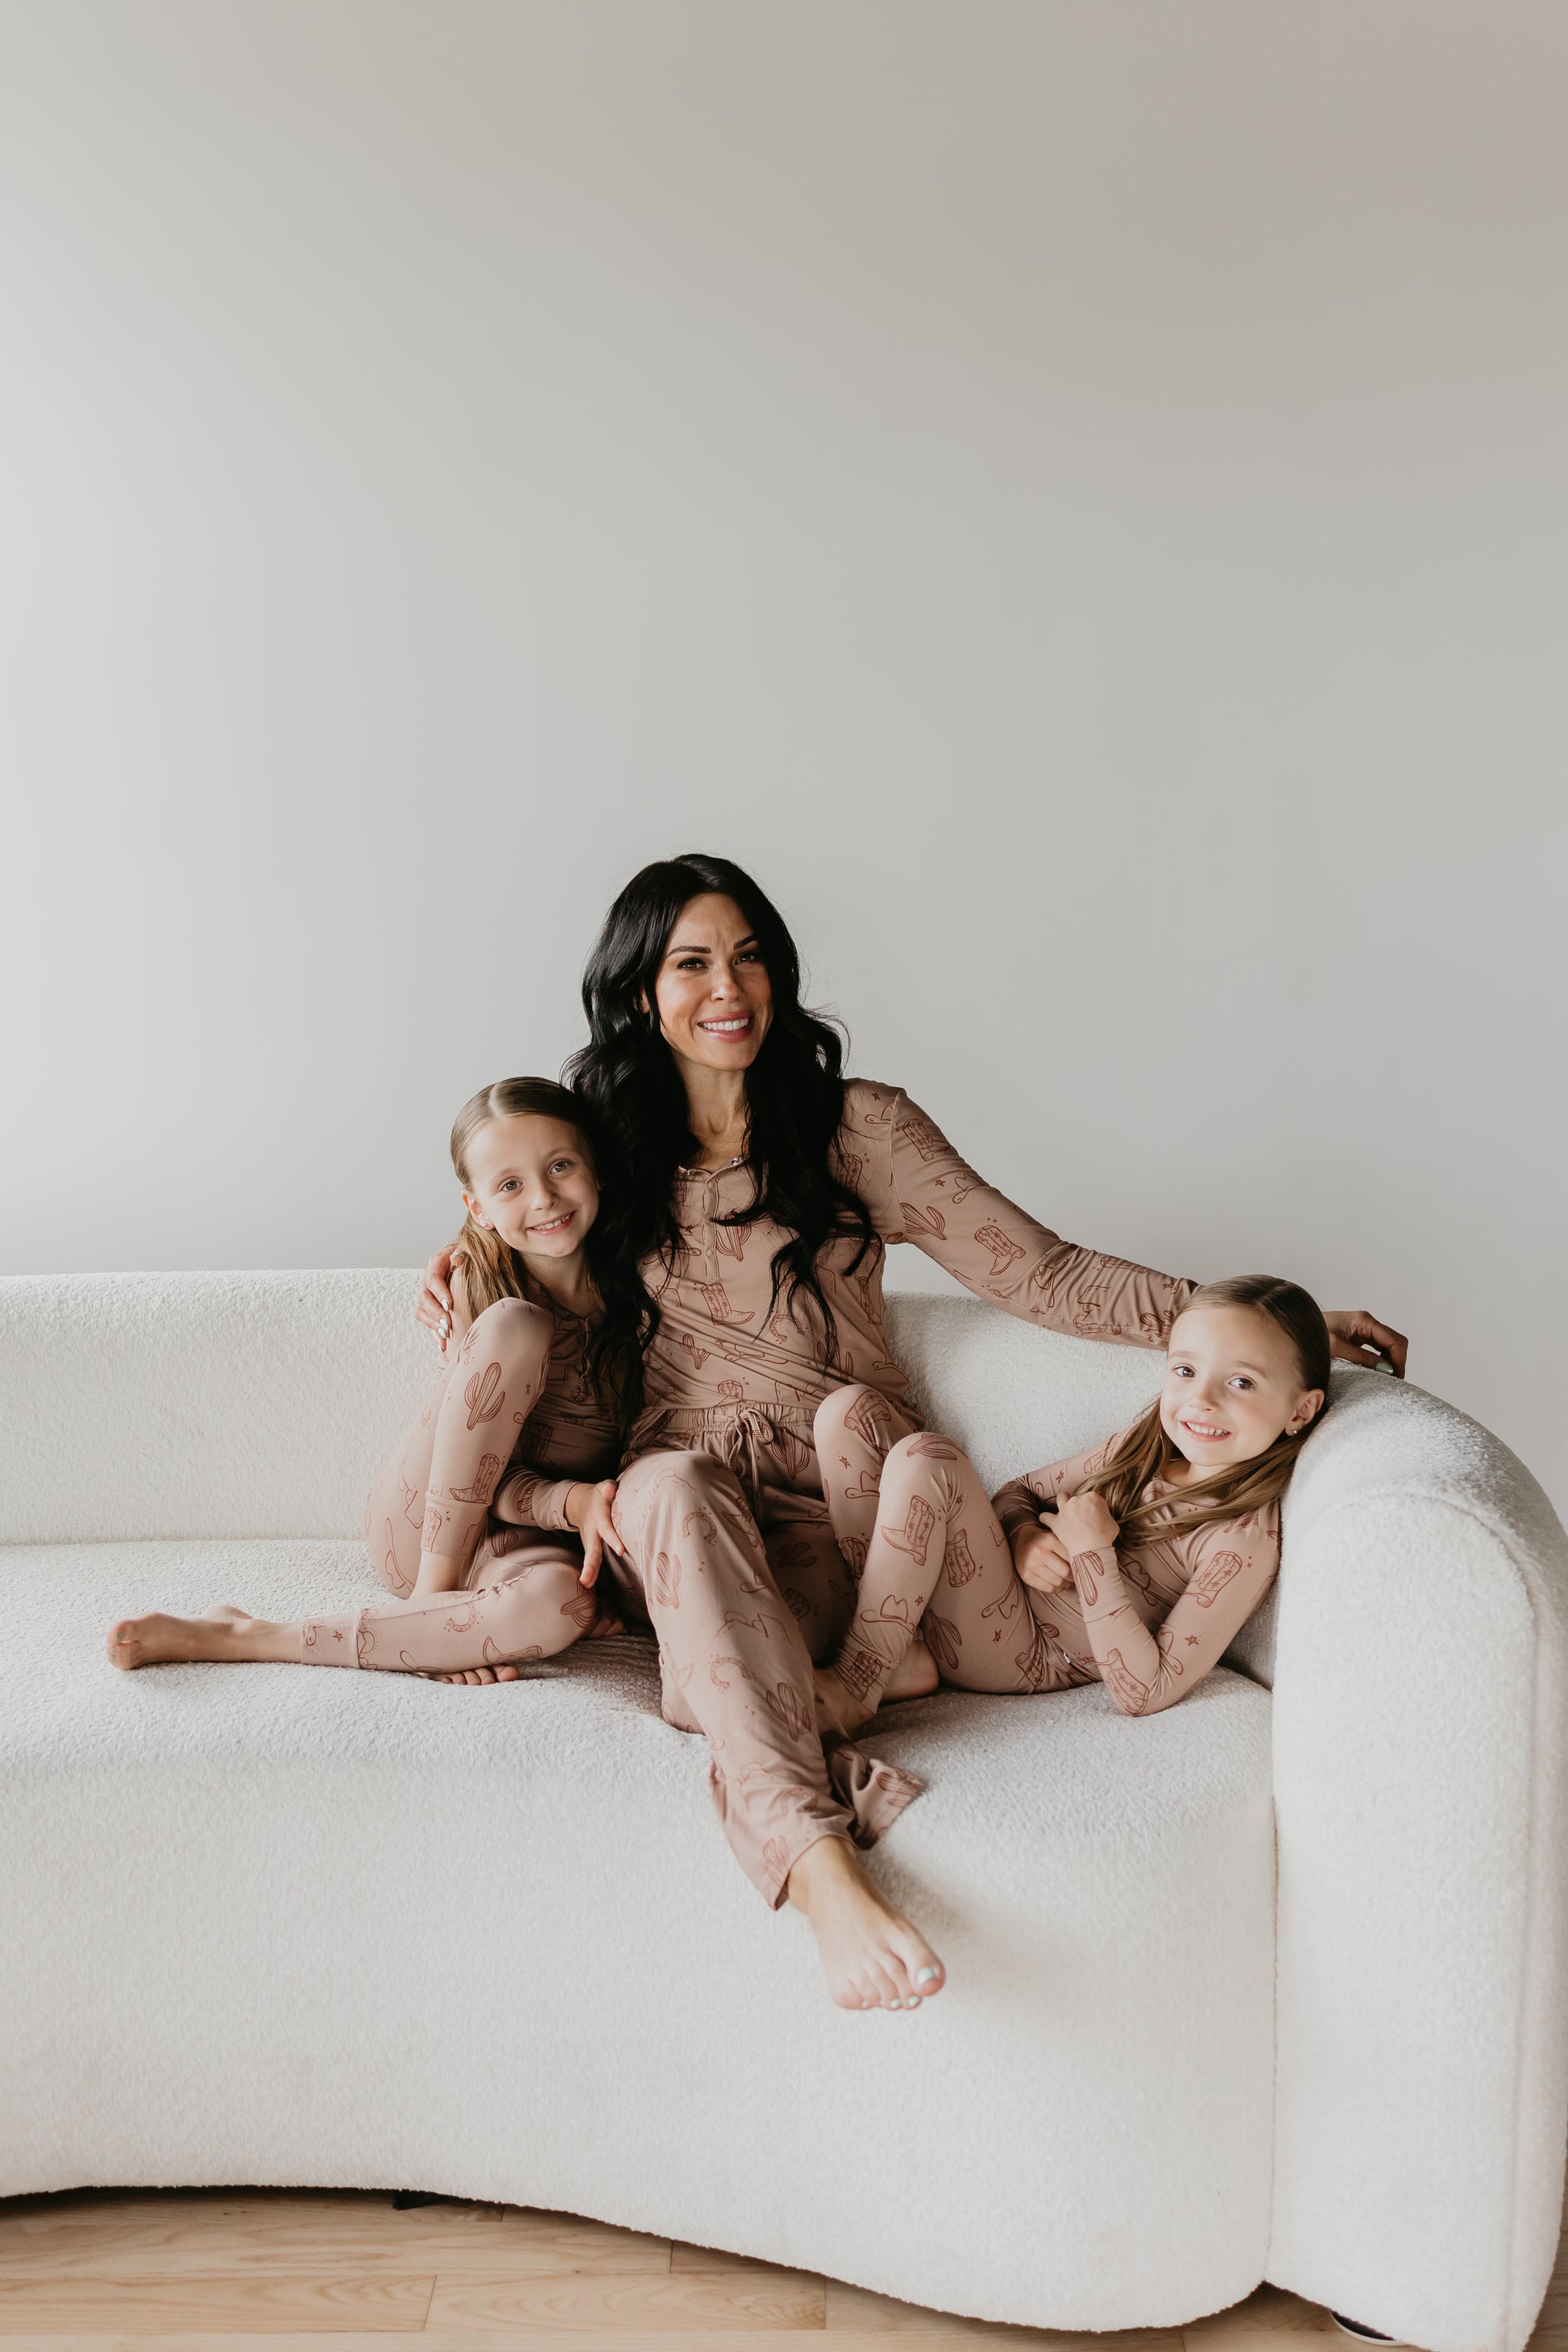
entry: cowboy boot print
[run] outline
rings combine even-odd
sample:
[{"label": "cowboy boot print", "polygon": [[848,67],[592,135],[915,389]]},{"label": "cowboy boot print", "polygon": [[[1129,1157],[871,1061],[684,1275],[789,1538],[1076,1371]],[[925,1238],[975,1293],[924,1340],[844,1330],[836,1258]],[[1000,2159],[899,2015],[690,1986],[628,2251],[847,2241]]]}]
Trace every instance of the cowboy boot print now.
[{"label": "cowboy boot print", "polygon": [[1102,1668],[1102,1676],[1126,1712],[1141,1713],[1146,1706],[1151,1694],[1151,1686],[1138,1678],[1126,1664],[1119,1650],[1113,1648],[1108,1654]]},{"label": "cowboy boot print", "polygon": [[951,1152],[952,1147],[932,1122],[922,1115],[917,1114],[900,1121],[896,1131],[898,1139],[910,1145],[923,1164],[928,1165]]},{"label": "cowboy boot print", "polygon": [[1232,1550],[1217,1551],[1204,1566],[1186,1589],[1198,1607],[1208,1609],[1245,1566],[1243,1555]]},{"label": "cowboy boot print", "polygon": [[936,1523],[936,1514],[931,1504],[921,1496],[910,1497],[903,1529],[896,1534],[889,1529],[883,1531],[883,1539],[894,1549],[910,1556],[920,1567],[925,1568],[930,1538]]},{"label": "cowboy boot print", "polygon": [[502,1456],[488,1454],[482,1456],[474,1482],[468,1487],[454,1487],[448,1490],[450,1499],[458,1502],[488,1506],[503,1466]]},{"label": "cowboy boot print", "polygon": [[955,1587],[961,1587],[972,1580],[980,1571],[980,1564],[974,1558],[967,1531],[960,1528],[950,1530],[945,1555],[944,1565],[949,1582]]},{"label": "cowboy boot print", "polygon": [[1017,1263],[1025,1255],[1023,1245],[1013,1240],[995,1223],[988,1223],[975,1231],[974,1241],[992,1254],[993,1262],[989,1277],[994,1281]]}]

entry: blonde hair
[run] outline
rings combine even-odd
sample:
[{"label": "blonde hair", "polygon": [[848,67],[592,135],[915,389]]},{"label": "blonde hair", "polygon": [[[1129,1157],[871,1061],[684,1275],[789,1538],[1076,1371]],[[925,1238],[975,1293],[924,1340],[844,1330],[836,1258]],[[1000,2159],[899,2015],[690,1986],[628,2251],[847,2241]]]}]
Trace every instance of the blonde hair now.
[{"label": "blonde hair", "polygon": [[[522,1076],[492,1083],[472,1097],[461,1108],[451,1130],[450,1150],[453,1170],[465,1194],[474,1190],[468,1155],[477,1135],[496,1118],[523,1115],[552,1117],[576,1129],[593,1158],[581,1104],[565,1087],[544,1078]],[[535,1299],[517,1255],[497,1232],[478,1223],[470,1209],[453,1249],[461,1257],[469,1313],[474,1317],[504,1298]]]},{"label": "blonde hair", "polygon": [[1184,1535],[1218,1521],[1250,1515],[1284,1495],[1302,1444],[1326,1412],[1331,1347],[1321,1310],[1304,1289],[1279,1277],[1246,1275],[1219,1281],[1196,1288],[1183,1312],[1206,1307],[1246,1307],[1268,1318],[1291,1343],[1305,1390],[1322,1390],[1324,1402],[1300,1431],[1283,1433],[1261,1455],[1230,1465],[1184,1487],[1176,1496],[1146,1497],[1146,1489],[1166,1468],[1175,1453],[1162,1423],[1159,1399],[1128,1432],[1109,1461],[1080,1483],[1078,1493],[1101,1493],[1130,1549],[1175,1531]]},{"label": "blonde hair", "polygon": [[[601,1403],[620,1421],[629,1421],[641,1407],[642,1354],[650,1332],[650,1303],[637,1269],[616,1251],[605,1219],[599,1217],[589,1227],[583,1248],[600,1304],[587,1348],[587,1370]],[[544,1077],[521,1076],[492,1083],[468,1099],[454,1122],[450,1140],[451,1163],[465,1194],[474,1191],[468,1157],[475,1139],[484,1127],[498,1118],[531,1115],[555,1118],[576,1130],[601,1188],[605,1184],[605,1147],[590,1105],[569,1088]],[[521,1255],[493,1229],[479,1224],[469,1211],[454,1247],[472,1318],[503,1299],[516,1298],[548,1307],[549,1303],[530,1282]]]}]

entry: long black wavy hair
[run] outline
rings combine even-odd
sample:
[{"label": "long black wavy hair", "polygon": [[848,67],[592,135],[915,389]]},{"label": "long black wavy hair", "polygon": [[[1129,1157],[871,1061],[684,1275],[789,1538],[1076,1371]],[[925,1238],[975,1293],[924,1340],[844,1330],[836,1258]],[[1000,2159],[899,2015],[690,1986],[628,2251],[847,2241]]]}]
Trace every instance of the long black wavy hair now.
[{"label": "long black wavy hair", "polygon": [[679,913],[694,898],[715,893],[735,901],[756,941],[772,986],[772,1023],[745,1079],[749,1121],[746,1154],[754,1187],[752,1201],[723,1222],[739,1226],[771,1216],[788,1235],[772,1259],[773,1305],[806,1300],[819,1317],[829,1357],[837,1339],[816,1266],[828,1242],[848,1236],[856,1244],[847,1274],[881,1247],[866,1203],[835,1169],[832,1153],[843,1118],[845,1036],[838,1025],[801,1004],[799,952],[780,914],[752,878],[729,859],[693,853],[647,866],[623,889],[611,908],[585,970],[582,993],[591,1035],[563,1073],[614,1139],[620,1177],[608,1210],[611,1240],[634,1265],[657,1253],[669,1266],[681,1239],[671,1200],[677,1170],[698,1155],[682,1080],[654,1010],[656,982]]}]

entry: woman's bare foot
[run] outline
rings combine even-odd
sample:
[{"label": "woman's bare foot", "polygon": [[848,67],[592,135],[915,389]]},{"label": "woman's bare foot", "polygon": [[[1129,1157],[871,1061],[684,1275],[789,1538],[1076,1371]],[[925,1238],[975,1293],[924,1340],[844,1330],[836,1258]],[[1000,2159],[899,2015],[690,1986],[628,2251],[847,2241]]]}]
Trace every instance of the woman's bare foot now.
[{"label": "woman's bare foot", "polygon": [[185,1618],[157,1612],[122,1621],[110,1631],[106,1650],[110,1663],[125,1670],[160,1663],[210,1661],[230,1662],[299,1657],[299,1629],[270,1625],[229,1604],[221,1604],[204,1617]]},{"label": "woman's bare foot", "polygon": [[945,1979],[941,1962],[918,1931],[882,1899],[847,1839],[828,1834],[807,1848],[793,1867],[788,1883],[789,1899],[806,1915],[816,1938],[832,1997],[839,2005],[852,2009],[912,2009],[942,1990]]}]

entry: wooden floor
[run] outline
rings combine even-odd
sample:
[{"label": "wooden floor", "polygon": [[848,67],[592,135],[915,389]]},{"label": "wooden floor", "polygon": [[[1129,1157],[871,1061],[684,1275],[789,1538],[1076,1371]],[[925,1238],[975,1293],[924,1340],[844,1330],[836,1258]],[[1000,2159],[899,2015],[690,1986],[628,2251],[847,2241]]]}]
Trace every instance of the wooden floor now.
[{"label": "wooden floor", "polygon": [[[1345,2352],[1350,2345],[1319,2308],[1267,2288],[1237,2307],[1184,2328],[1110,2336],[1073,2336],[956,2320],[834,2282],[558,2214],[441,2202],[399,2213],[386,2195],[240,2192],[81,2192],[0,2201],[0,2339],[47,2352],[145,2352],[161,2344],[189,2352],[285,2352],[316,2343],[321,2352],[385,2352],[415,2336],[425,2352],[671,2352],[672,2340],[687,2336],[707,2352],[778,2352],[807,2332],[828,2336],[838,2352],[889,2352],[889,2337],[918,2337],[923,2352],[989,2340],[999,2349],[1054,2347],[1057,2352],[1286,2352],[1303,2336],[1325,2334]],[[1568,2352],[1568,2264],[1563,2257],[1534,2343],[1537,2352]]]}]

